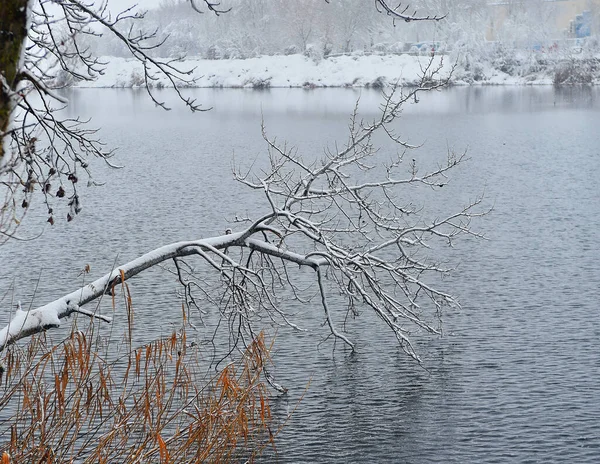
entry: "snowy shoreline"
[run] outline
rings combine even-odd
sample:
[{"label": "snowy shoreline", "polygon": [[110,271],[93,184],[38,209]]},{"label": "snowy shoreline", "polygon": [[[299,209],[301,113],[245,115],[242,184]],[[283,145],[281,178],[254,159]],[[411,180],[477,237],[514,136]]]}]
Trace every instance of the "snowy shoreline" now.
[{"label": "snowy shoreline", "polygon": [[[221,60],[189,59],[177,65],[181,70],[192,70],[194,82],[190,87],[203,88],[302,88],[325,87],[381,87],[396,84],[409,86],[418,83],[421,70],[431,59],[427,56],[402,55],[346,55],[317,60],[301,55],[277,56],[264,56],[247,59],[225,59]],[[554,71],[550,66],[522,76],[510,75],[484,62],[478,65],[479,76],[475,79],[459,64],[455,70],[451,79],[452,85],[553,85]],[[73,87],[88,88],[135,88],[144,86],[143,69],[141,62],[131,59],[103,57],[107,63],[105,71],[94,80],[74,83]],[[434,67],[442,62],[440,78],[446,77],[452,68],[452,58],[442,55],[434,58]],[[171,83],[163,76],[152,82],[154,87],[172,87]],[[594,75],[593,84],[600,83],[599,77]]]}]

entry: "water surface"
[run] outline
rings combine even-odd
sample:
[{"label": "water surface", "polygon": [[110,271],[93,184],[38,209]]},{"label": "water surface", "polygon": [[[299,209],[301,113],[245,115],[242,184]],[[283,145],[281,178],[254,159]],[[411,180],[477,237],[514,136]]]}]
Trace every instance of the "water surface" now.
[{"label": "water surface", "polygon": [[[378,318],[365,312],[349,325],[349,335],[359,348],[354,355],[327,340],[320,307],[289,306],[308,333],[278,332],[274,356],[278,381],[290,389],[289,395],[273,401],[277,416],[284,417],[304,395],[290,423],[279,436],[276,453],[268,452],[263,462],[600,462],[600,318],[597,311],[600,298],[600,137],[600,91],[587,88],[562,89],[524,87],[520,88],[456,88],[423,96],[418,105],[408,105],[396,129],[413,143],[425,143],[413,156],[426,164],[444,159],[447,150],[467,151],[471,160],[456,171],[443,194],[418,196],[427,209],[443,211],[461,206],[483,192],[493,212],[473,226],[486,233],[488,241],[464,240],[443,255],[459,266],[451,278],[439,284],[461,297],[462,311],[446,315],[444,338],[416,337],[423,368],[406,358]],[[308,157],[323,154],[323,147],[346,141],[349,115],[358,96],[364,118],[375,117],[380,99],[378,92],[340,89],[248,91],[244,90],[196,90],[196,97],[214,110],[193,115],[177,107],[167,113],[154,108],[142,91],[99,89],[72,92],[73,114],[92,116],[107,144],[119,147],[118,160],[127,167],[116,171],[95,165],[96,178],[107,183],[102,187],[83,190],[84,211],[73,223],[58,223],[33,242],[12,243],[0,249],[0,288],[27,304],[40,305],[80,285],[80,270],[90,263],[93,277],[164,243],[224,233],[234,216],[254,215],[266,207],[261,197],[234,183],[230,174],[232,161],[263,164],[266,151],[259,130],[263,119],[269,133],[288,140]],[[168,320],[179,317],[176,281],[159,268],[132,281],[140,344],[170,330]],[[34,232],[45,222],[44,214],[33,209],[23,230]]]}]

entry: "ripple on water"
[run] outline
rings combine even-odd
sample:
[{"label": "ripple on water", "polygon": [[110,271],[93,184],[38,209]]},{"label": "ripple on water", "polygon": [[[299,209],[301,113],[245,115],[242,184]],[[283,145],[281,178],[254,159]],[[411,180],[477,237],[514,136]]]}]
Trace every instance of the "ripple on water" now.
[{"label": "ripple on water", "polygon": [[[274,355],[276,379],[290,389],[287,396],[273,400],[274,414],[281,419],[298,406],[278,441],[276,453],[268,449],[261,462],[301,462],[600,463],[600,319],[597,312],[600,299],[600,178],[598,158],[599,94],[594,88],[581,99],[550,88],[454,89],[426,97],[402,116],[401,129],[412,141],[427,140],[418,156],[444,155],[449,144],[459,150],[468,146],[471,160],[454,174],[444,197],[422,197],[427,207],[444,209],[454,201],[466,202],[484,189],[495,208],[480,224],[490,241],[461,241],[448,256],[460,264],[458,271],[442,283],[462,298],[463,311],[446,315],[446,335],[442,340],[415,336],[425,367],[418,367],[401,353],[381,322],[366,313],[349,326],[359,351],[353,355],[338,345],[334,353],[330,341],[316,347],[324,338],[323,318],[318,306],[294,307],[295,319],[310,330],[303,335],[278,330]],[[175,110],[167,114],[153,111],[140,100],[135,114],[117,103],[124,94],[111,90],[80,92],[108,142],[121,146],[126,169],[106,175],[107,187],[84,193],[86,214],[66,228],[54,228],[34,243],[16,243],[2,249],[0,276],[3,288],[15,281],[18,295],[26,295],[39,273],[31,274],[32,255],[44,274],[35,302],[55,297],[73,288],[78,273],[88,262],[97,273],[163,243],[220,233],[229,225],[224,219],[251,214],[261,201],[228,182],[232,149],[238,159],[253,159],[264,150],[259,128],[263,116],[270,132],[309,152],[320,152],[323,140],[343,139],[355,95],[335,88],[312,92],[275,90],[265,92],[197,90],[198,101],[212,101],[217,111],[202,118]],[[131,281],[140,327],[147,326],[150,335],[166,328],[162,322],[178,304],[174,285],[161,273]],[[376,112],[377,93],[363,91],[362,102],[368,115]],[[48,278],[53,275],[66,276],[58,282]]]}]

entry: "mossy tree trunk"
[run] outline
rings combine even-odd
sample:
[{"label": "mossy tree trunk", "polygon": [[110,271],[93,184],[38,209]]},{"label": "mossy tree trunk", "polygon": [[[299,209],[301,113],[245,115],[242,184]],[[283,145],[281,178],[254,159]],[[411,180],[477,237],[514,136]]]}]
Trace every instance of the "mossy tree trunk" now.
[{"label": "mossy tree trunk", "polygon": [[[21,49],[27,34],[27,6],[28,0],[0,0],[0,72],[6,81],[9,87],[14,90],[16,88],[18,77],[18,66],[20,57]],[[6,90],[4,85],[0,85],[0,133],[4,134],[8,127],[11,111],[11,105],[10,92]],[[4,154],[4,137],[0,137],[0,162]]]}]

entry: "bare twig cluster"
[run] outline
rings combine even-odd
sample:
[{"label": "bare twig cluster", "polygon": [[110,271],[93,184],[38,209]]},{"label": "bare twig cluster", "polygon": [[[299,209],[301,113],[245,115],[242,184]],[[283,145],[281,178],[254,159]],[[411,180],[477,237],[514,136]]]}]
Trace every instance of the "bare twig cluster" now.
[{"label": "bare twig cluster", "polygon": [[[447,172],[464,160],[464,154],[449,153],[445,162],[432,171],[420,173],[415,160],[405,161],[406,151],[415,149],[395,133],[393,125],[404,103],[414,100],[419,91],[437,89],[445,84],[432,58],[424,69],[420,86],[407,92],[395,88],[384,100],[379,118],[368,123],[359,120],[357,110],[352,116],[347,144],[341,149],[327,150],[324,158],[308,161],[294,150],[269,138],[263,127],[263,135],[269,147],[270,169],[260,176],[237,172],[236,178],[249,187],[263,192],[271,210],[252,224],[251,229],[264,235],[260,243],[250,242],[250,250],[282,259],[283,272],[278,275],[298,294],[301,289],[287,276],[286,263],[296,263],[310,266],[315,270],[318,287],[318,294],[331,334],[353,348],[353,343],[335,326],[331,315],[334,309],[328,300],[324,279],[333,282],[344,299],[347,316],[356,314],[359,307],[367,307],[373,310],[395,334],[403,349],[411,356],[419,360],[409,336],[411,330],[417,328],[435,334],[441,334],[441,315],[444,307],[458,305],[452,296],[427,283],[431,274],[442,275],[450,271],[427,258],[424,253],[435,240],[451,246],[458,236],[466,234],[480,236],[470,228],[471,219],[486,212],[476,209],[482,198],[477,198],[458,211],[428,220],[420,209],[404,200],[400,189],[417,185],[436,190],[447,184]],[[380,148],[374,145],[373,138],[377,132],[383,133],[400,148],[396,156],[386,161],[382,159]],[[269,276],[274,267],[269,265]]]},{"label": "bare twig cluster", "polygon": [[[114,16],[107,10],[107,1],[81,0],[42,0],[34,2],[22,0],[14,11],[27,11],[3,26],[7,30],[26,30],[28,43],[22,51],[13,51],[14,60],[4,63],[0,78],[3,117],[0,132],[2,147],[0,154],[0,181],[3,197],[0,204],[0,242],[16,237],[15,232],[31,201],[31,193],[37,189],[43,193],[48,213],[48,222],[53,224],[55,220],[53,201],[63,198],[68,202],[67,220],[72,220],[81,209],[80,198],[77,189],[78,181],[85,177],[88,183],[94,183],[89,166],[91,159],[98,158],[115,168],[111,160],[113,151],[105,147],[84,119],[65,117],[61,112],[69,103],[57,90],[75,81],[92,80],[104,72],[106,63],[94,55],[85,44],[85,37],[106,34],[114,35],[143,66],[143,85],[154,104],[166,109],[170,108],[157,96],[154,84],[160,75],[169,81],[178,97],[192,111],[204,111],[201,105],[183,94],[181,89],[193,84],[192,71],[178,60],[156,58],[154,52],[167,39],[155,31],[145,31],[139,24],[145,15],[130,8]],[[207,9],[217,14],[225,12],[216,2],[204,0]],[[2,42],[19,43],[19,36],[9,40],[2,36]]]},{"label": "bare twig cluster", "polygon": [[422,16],[418,14],[416,10],[411,10],[411,5],[409,4],[398,3],[398,5],[394,7],[390,6],[390,2],[383,0],[375,0],[375,6],[379,12],[383,12],[392,18],[394,21],[398,19],[406,22],[419,21],[439,21],[445,18],[447,15],[430,15]]}]

